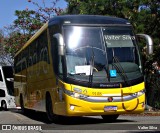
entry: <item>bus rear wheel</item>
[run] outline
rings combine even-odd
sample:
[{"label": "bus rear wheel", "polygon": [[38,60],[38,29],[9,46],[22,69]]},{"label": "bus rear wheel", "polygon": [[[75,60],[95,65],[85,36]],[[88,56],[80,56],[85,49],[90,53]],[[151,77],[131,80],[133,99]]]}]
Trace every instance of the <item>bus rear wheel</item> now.
[{"label": "bus rear wheel", "polygon": [[55,123],[59,121],[59,116],[53,113],[53,109],[51,97],[48,93],[48,95],[46,95],[46,112],[49,122],[55,122]]},{"label": "bus rear wheel", "polygon": [[102,115],[103,120],[107,122],[112,122],[116,121],[119,116],[119,114],[115,114],[117,115]]}]

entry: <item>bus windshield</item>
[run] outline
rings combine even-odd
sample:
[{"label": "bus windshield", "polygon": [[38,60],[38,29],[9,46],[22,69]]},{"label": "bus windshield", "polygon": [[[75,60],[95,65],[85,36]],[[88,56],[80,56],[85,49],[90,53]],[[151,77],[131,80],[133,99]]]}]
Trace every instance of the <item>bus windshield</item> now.
[{"label": "bus windshield", "polygon": [[[142,76],[140,69],[141,64],[140,63],[138,51],[135,44],[135,38],[132,32],[131,27],[89,27],[69,26],[64,26],[64,37],[66,48],[66,60],[67,76],[75,80],[82,81],[89,81],[92,75],[92,82],[95,83],[119,82],[123,82],[128,80],[132,80]],[[110,77],[109,70],[116,70],[117,73],[115,78]],[[125,76],[123,76],[124,74],[125,72]]]}]

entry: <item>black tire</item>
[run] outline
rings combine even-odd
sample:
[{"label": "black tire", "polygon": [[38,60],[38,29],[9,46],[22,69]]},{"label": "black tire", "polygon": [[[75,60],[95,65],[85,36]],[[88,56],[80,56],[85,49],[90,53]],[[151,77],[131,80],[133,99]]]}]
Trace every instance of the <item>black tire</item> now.
[{"label": "black tire", "polygon": [[8,109],[7,110],[7,105],[5,101],[2,101],[1,106],[2,110],[7,111]]},{"label": "black tire", "polygon": [[51,97],[48,93],[48,95],[46,95],[46,111],[47,117],[49,121],[50,122],[54,122],[55,123],[59,122],[59,116],[53,113],[53,109]]},{"label": "black tire", "polygon": [[103,120],[106,122],[112,122],[116,121],[119,116],[119,114],[115,114],[117,115],[102,115]]}]

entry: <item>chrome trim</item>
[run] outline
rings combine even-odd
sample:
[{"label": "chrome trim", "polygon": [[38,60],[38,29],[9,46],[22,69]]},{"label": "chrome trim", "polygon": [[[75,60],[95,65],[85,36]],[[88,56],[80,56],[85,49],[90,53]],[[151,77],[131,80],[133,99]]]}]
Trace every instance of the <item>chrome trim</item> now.
[{"label": "chrome trim", "polygon": [[[112,95],[113,101],[111,102],[117,102],[128,101],[139,97],[143,95],[144,93],[145,95],[145,89],[144,89],[140,91],[139,92],[141,92],[141,95],[138,95],[138,92],[135,93],[125,96],[121,97],[123,96],[115,96],[117,95],[113,96]],[[108,99],[110,96],[104,96],[100,97],[96,96],[98,97],[89,96],[81,94],[80,95],[79,99],[90,102],[109,102]],[[77,92],[72,92],[68,90],[65,90],[64,88],[64,93],[72,97],[74,97],[74,93],[75,93]]]},{"label": "chrome trim", "polygon": [[145,39],[146,39],[147,43],[146,41],[147,45],[147,54],[150,54],[148,55],[153,54],[153,42],[152,38],[148,35],[144,34],[136,34],[136,35]]},{"label": "chrome trim", "polygon": [[[108,99],[110,97],[88,97],[84,99],[83,100],[91,102],[109,102]],[[123,101],[127,101],[137,98],[137,96],[129,95],[128,96],[120,97],[112,97],[113,99],[112,103],[113,102],[121,102],[123,98]]]}]

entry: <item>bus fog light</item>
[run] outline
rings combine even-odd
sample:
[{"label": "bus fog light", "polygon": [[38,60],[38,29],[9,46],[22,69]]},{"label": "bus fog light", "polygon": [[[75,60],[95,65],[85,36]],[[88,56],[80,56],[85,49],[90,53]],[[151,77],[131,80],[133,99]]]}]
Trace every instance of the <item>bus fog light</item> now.
[{"label": "bus fog light", "polygon": [[70,110],[74,110],[75,108],[75,106],[74,105],[70,105]]}]

